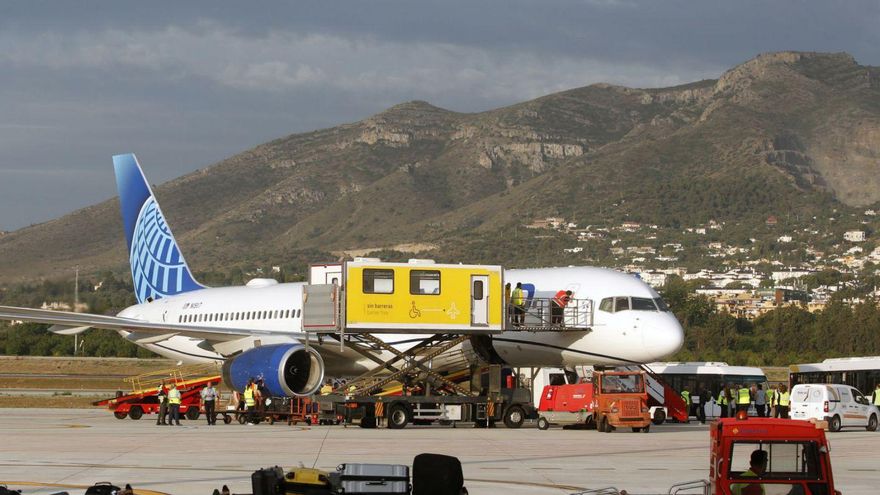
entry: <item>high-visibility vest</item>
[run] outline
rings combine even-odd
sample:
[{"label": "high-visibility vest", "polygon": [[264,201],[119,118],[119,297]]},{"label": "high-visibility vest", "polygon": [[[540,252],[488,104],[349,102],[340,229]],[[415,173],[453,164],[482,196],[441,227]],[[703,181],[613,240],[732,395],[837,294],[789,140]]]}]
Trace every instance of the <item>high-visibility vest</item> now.
[{"label": "high-visibility vest", "polygon": [[524,302],[523,292],[521,288],[515,288],[512,292],[511,303],[516,306],[522,306]]},{"label": "high-visibility vest", "polygon": [[768,405],[775,405],[774,401],[775,399],[776,391],[773,389],[768,389],[766,392],[766,401]]},{"label": "high-visibility vest", "polygon": [[181,396],[180,391],[176,388],[171,388],[168,393],[168,398],[169,404],[173,405],[177,404],[178,406],[181,402]]},{"label": "high-visibility vest", "polygon": [[690,393],[686,390],[681,392],[681,396],[682,398],[685,402],[687,406],[691,405]]},{"label": "high-visibility vest", "polygon": [[[734,495],[742,495],[745,488],[755,486],[755,484],[749,483],[737,483],[731,485],[731,493]],[[740,475],[741,478],[758,478],[757,474],[750,469]],[[760,488],[760,492],[750,491],[747,493],[758,493],[763,494],[765,493],[763,485],[756,485]]]},{"label": "high-visibility vest", "polygon": [[880,406],[880,389],[876,389],[873,395],[873,404],[879,406]]},{"label": "high-visibility vest", "polygon": [[750,392],[748,388],[743,387],[738,390],[738,398],[737,403],[742,405],[749,404],[751,401]]},{"label": "high-visibility vest", "polygon": [[552,301],[559,307],[563,308],[569,303],[570,298],[565,290],[558,291]]},{"label": "high-visibility vest", "polygon": [[252,387],[246,387],[245,392],[244,390],[245,405],[248,407],[255,406],[254,391]]},{"label": "high-visibility vest", "polygon": [[781,393],[779,397],[779,406],[787,407],[789,406],[790,398],[790,394],[788,391]]},{"label": "high-visibility vest", "polygon": [[720,390],[717,401],[719,405],[727,405],[727,398],[724,390]]}]

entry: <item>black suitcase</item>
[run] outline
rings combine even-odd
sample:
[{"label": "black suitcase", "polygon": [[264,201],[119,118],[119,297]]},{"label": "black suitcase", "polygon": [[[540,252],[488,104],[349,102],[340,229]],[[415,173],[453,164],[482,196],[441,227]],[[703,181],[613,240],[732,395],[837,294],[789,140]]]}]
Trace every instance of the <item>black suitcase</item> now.
[{"label": "black suitcase", "polygon": [[437,454],[424,453],[416,456],[413,463],[413,490],[412,495],[458,495],[465,493],[462,468],[459,460],[455,457]]},{"label": "black suitcase", "polygon": [[284,489],[283,485],[284,481],[284,473],[282,468],[276,466],[272,468],[266,468],[255,471],[252,475],[252,491],[253,495],[284,495]]},{"label": "black suitcase", "polygon": [[5,485],[0,485],[0,495],[19,495],[22,493],[21,490],[14,490],[10,489]]},{"label": "black suitcase", "polygon": [[330,479],[335,491],[341,494],[408,495],[411,491],[409,472],[409,467],[404,465],[382,464],[342,464],[337,467],[337,473],[331,473]]},{"label": "black suitcase", "polygon": [[100,482],[96,483],[85,491],[85,495],[113,495],[120,491],[120,487],[113,485],[109,482]]}]

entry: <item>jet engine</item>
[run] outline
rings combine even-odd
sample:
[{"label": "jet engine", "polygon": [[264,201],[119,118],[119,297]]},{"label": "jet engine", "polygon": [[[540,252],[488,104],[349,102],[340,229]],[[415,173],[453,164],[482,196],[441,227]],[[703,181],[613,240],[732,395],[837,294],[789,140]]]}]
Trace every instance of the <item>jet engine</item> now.
[{"label": "jet engine", "polygon": [[256,347],[243,352],[236,356],[228,358],[222,368],[223,380],[235,390],[243,391],[249,380],[262,378],[266,387],[272,396],[307,396],[316,392],[322,386],[324,375],[324,363],[319,353],[313,348],[308,349],[300,344],[274,344]]}]

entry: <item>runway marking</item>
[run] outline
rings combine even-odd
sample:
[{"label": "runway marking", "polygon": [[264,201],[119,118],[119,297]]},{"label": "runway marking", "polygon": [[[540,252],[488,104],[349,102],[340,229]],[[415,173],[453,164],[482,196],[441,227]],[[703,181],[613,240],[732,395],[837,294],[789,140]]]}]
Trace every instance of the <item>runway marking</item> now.
[{"label": "runway marking", "polygon": [[[8,486],[27,486],[40,487],[63,488],[79,488],[86,489],[93,485],[64,484],[60,483],[31,482],[29,481],[0,481],[0,484],[4,484]],[[166,493],[151,490],[137,489],[133,489],[134,495],[170,495]]]}]

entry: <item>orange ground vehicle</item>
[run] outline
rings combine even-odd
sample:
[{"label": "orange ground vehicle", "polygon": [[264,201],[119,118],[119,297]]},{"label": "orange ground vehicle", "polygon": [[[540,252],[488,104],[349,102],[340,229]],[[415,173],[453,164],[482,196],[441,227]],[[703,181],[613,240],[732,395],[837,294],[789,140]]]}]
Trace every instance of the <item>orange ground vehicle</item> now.
[{"label": "orange ground vehicle", "polygon": [[[714,422],[711,427],[710,482],[710,493],[717,495],[780,495],[784,494],[825,495],[839,494],[834,488],[828,445],[823,429],[809,422],[765,418],[726,418]],[[766,453],[759,456],[767,459],[765,470],[755,477],[750,464],[752,453],[759,450]]]},{"label": "orange ground vehicle", "polygon": [[627,371],[603,372],[597,371],[593,373],[592,382],[594,392],[592,406],[594,420],[599,431],[610,432],[619,427],[631,427],[634,432],[640,431],[648,433],[651,423],[651,417],[649,412],[645,373],[640,371]]}]

